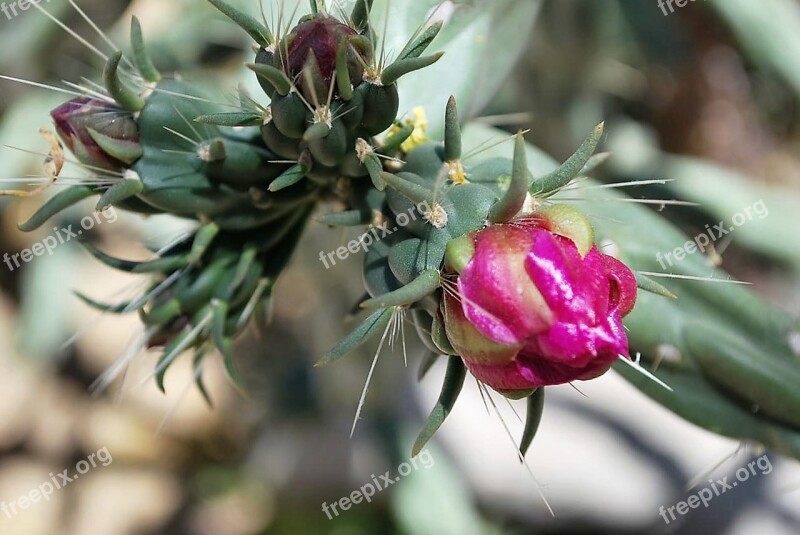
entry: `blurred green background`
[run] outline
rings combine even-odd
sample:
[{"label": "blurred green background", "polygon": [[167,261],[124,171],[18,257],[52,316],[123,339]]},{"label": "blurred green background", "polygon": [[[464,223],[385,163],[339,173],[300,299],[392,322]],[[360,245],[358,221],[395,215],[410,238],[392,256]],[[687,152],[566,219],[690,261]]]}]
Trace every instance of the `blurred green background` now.
[{"label": "blurred green background", "polygon": [[[348,242],[354,235],[312,224],[297,257],[278,283],[272,310],[237,343],[237,362],[248,384],[243,396],[228,383],[218,363],[205,368],[214,406],[209,409],[194,388],[190,358],[178,363],[168,376],[166,397],[147,379],[156,355],[138,355],[122,381],[95,397],[88,386],[124,353],[140,328],[136,317],[102,317],[71,296],[74,288],[100,300],[117,301],[133,295],[145,281],[103,268],[72,242],[15,270],[0,269],[0,501],[10,502],[106,447],[112,458],[45,500],[10,516],[0,511],[0,534],[324,534],[727,533],[794,534],[800,529],[800,468],[768,453],[773,468],[667,526],[657,511],[687,497],[686,484],[698,475],[729,476],[760,453],[739,445],[695,427],[662,409],[613,373],[578,387],[555,387],[527,462],[556,513],[552,518],[536,492],[537,483],[517,460],[499,413],[517,439],[522,428],[511,403],[487,411],[473,381],[429,449],[432,466],[421,464],[396,484],[329,520],[322,509],[407,461],[414,436],[436,396],[444,366],[437,364],[423,382],[416,382],[416,366],[423,351],[409,327],[406,334],[409,366],[405,368],[400,345],[382,353],[354,438],[348,433],[374,348],[328,368],[312,369],[311,364],[352,326],[348,314],[361,292],[358,257],[325,271],[317,256]],[[632,196],[695,201],[700,207],[652,207],[692,236],[762,200],[770,215],[749,221],[718,245],[713,261],[795,316],[800,315],[800,236],[797,222],[800,194],[800,5],[794,0],[710,0],[663,11],[656,0],[475,0],[443,4],[439,15],[459,21],[458,33],[442,36],[449,52],[440,64],[406,82],[402,112],[424,103],[430,115],[442,113],[448,93],[464,95],[459,104],[480,122],[513,131],[530,128],[527,139],[559,159],[566,158],[596,122],[607,121],[602,149],[615,153],[599,173],[606,182],[669,178],[669,184],[630,190]],[[131,13],[140,17],[159,68],[217,88],[223,99],[242,83],[258,96],[257,84],[240,66],[251,50],[246,36],[200,0],[82,0],[79,7],[119,44],[125,43]],[[10,19],[0,11],[0,74],[52,84],[98,78],[103,62],[46,16],[31,7]],[[49,126],[48,111],[69,97],[0,79],[0,143],[41,153],[47,150],[36,129]],[[187,223],[163,217],[146,219],[120,214],[119,221],[98,225],[90,238],[119,257],[145,258],[141,240],[155,248],[186,230]],[[22,234],[15,228],[45,197],[0,200],[0,253],[18,253],[48,233]],[[402,45],[435,2],[398,0],[391,3],[389,42]],[[40,174],[42,157],[5,147],[0,152],[0,179]],[[109,46],[66,0],[51,0],[40,5],[106,52]],[[83,205],[53,225],[66,226],[92,210]],[[265,3],[267,17],[277,21],[280,2]],[[237,2],[256,15],[259,2]],[[292,13],[295,0],[286,0],[283,10]],[[73,165],[63,176],[80,176]]]}]

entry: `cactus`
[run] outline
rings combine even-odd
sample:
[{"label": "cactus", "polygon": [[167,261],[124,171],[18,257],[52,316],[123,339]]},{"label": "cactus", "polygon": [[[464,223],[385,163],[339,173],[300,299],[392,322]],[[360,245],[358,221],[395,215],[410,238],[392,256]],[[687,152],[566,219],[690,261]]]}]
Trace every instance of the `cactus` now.
[{"label": "cactus", "polygon": [[[118,313],[138,312],[147,328],[146,345],[165,348],[154,375],[160,388],[169,365],[184,351],[194,348],[200,356],[211,345],[221,353],[232,378],[236,379],[231,342],[248,325],[248,320],[268,298],[273,283],[287,263],[316,204],[339,196],[341,191],[364,190],[360,185],[382,169],[374,136],[396,124],[398,106],[397,80],[403,75],[434,63],[441,55],[421,56],[442,27],[437,23],[413,38],[395,62],[385,66],[376,54],[375,33],[369,23],[370,1],[358,1],[347,23],[331,17],[322,4],[312,3],[312,12],[279,39],[266,26],[221,0],[210,0],[213,5],[244,29],[259,45],[254,62],[248,64],[271,101],[267,107],[244,95],[242,112],[224,112],[203,90],[188,82],[162,77],[149,57],[140,24],[134,17],[131,26],[134,78],[142,83],[134,88],[125,72],[122,51],[109,56],[103,74],[106,92],[95,97],[80,97],[52,111],[58,136],[87,168],[105,177],[96,185],[70,186],[47,201],[20,229],[33,231],[61,211],[89,197],[98,196],[96,210],[114,207],[142,214],[166,214],[197,220],[200,225],[192,236],[173,245],[150,261],[134,262],[108,256],[86,242],[85,247],[101,262],[126,272],[153,274],[153,285],[137,300],[120,304],[99,303],[84,295],[81,299],[100,310]],[[405,141],[411,133],[403,129],[386,140],[388,149]]]},{"label": "cactus", "polygon": [[[358,0],[346,22],[333,18],[321,0],[311,1],[311,12],[289,30],[277,32],[221,0],[208,0],[257,42],[255,58],[247,65],[270,101],[268,106],[243,95],[240,110],[227,113],[195,84],[162,77],[148,56],[139,22],[134,18],[131,29],[135,77],[123,74],[122,52],[110,56],[104,71],[105,93],[69,102],[52,113],[60,139],[87,168],[113,177],[101,183],[69,187],[45,203],[21,228],[32,231],[69,206],[98,195],[97,210],[111,206],[142,214],[169,214],[198,221],[197,230],[148,261],[136,262],[113,258],[86,243],[88,251],[106,265],[128,272],[152,274],[152,286],[132,303],[104,304],[80,295],[91,306],[114,313],[138,312],[147,328],[146,345],[165,348],[154,374],[160,388],[171,362],[192,348],[198,363],[212,346],[219,351],[232,378],[237,381],[232,342],[267,299],[275,281],[291,257],[311,213],[327,200],[337,199],[346,209],[321,216],[320,223],[335,226],[395,225],[396,232],[370,245],[363,262],[366,319],[317,363],[330,364],[389,329],[398,316],[408,313],[429,352],[421,364],[420,377],[439,356],[448,362],[441,394],[412,450],[418,454],[453,409],[468,371],[505,397],[527,400],[527,420],[519,448],[523,457],[538,429],[547,385],[594,378],[613,367],[636,386],[674,412],[714,432],[759,443],[800,459],[800,360],[796,352],[797,322],[739,286],[702,284],[707,278],[724,279],[726,275],[690,258],[677,267],[673,278],[659,279],[656,254],[686,242],[684,237],[661,218],[637,205],[612,206],[588,189],[576,190],[583,200],[559,200],[565,188],[600,164],[604,156],[595,154],[605,126],[599,125],[564,163],[557,166],[516,135],[511,159],[501,146],[483,151],[480,158],[465,158],[463,148],[478,135],[482,140],[497,132],[462,127],[455,97],[444,106],[442,142],[427,140],[422,110],[410,122],[398,118],[400,77],[435,63],[442,54],[423,55],[443,27],[437,22],[418,31],[392,62],[386,62],[370,20],[371,0]],[[516,318],[484,310],[474,303],[487,295],[522,313]],[[627,226],[588,221],[579,209],[582,202],[592,202],[592,215],[626,220]],[[597,251],[603,239],[617,244],[616,259]],[[102,118],[106,115],[117,119],[110,127]]]}]

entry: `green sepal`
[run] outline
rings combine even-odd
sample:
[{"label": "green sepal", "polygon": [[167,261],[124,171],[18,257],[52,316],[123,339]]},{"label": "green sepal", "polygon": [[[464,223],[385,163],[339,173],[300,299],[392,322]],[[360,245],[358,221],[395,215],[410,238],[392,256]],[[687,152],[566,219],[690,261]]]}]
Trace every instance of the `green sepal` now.
[{"label": "green sepal", "polygon": [[381,83],[385,86],[390,86],[396,83],[402,77],[408,74],[425,68],[437,62],[444,54],[444,52],[438,52],[432,55],[421,57],[413,57],[398,60],[385,68],[381,76]]},{"label": "green sepal", "polygon": [[91,128],[87,128],[87,131],[94,142],[106,153],[112,157],[129,165],[135,163],[143,154],[143,148],[139,142],[126,140],[116,139],[105,135]]},{"label": "green sepal", "polygon": [[474,240],[469,236],[463,235],[448,242],[445,252],[444,261],[445,267],[450,271],[457,273],[461,273],[474,255],[475,251]]},{"label": "green sepal", "polygon": [[527,397],[527,408],[525,425],[520,442],[519,450],[522,457],[524,458],[538,430],[541,421],[544,403],[544,387],[540,387],[534,391],[531,395]]},{"label": "green sepal", "polygon": [[121,106],[127,110],[133,112],[141,111],[145,107],[145,102],[142,96],[125,85],[119,76],[118,70],[122,55],[122,51],[118,51],[110,56],[105,66],[103,75],[105,86],[111,97]]},{"label": "green sepal", "polygon": [[47,222],[48,220],[62,211],[97,193],[94,188],[86,186],[71,186],[52,197],[25,222],[18,225],[19,230],[25,232],[29,232],[37,229]]},{"label": "green sepal", "polygon": [[536,180],[530,185],[530,191],[534,196],[541,197],[546,197],[556,192],[568,184],[576,177],[580,174],[593,154],[604,132],[604,123],[600,123],[578,148],[574,154],[555,170],[547,175]]},{"label": "green sepal", "polygon": [[367,342],[373,336],[387,327],[394,312],[394,308],[387,308],[374,312],[369,316],[344,339],[313,365],[319,367],[329,364],[350,353]]},{"label": "green sepal", "polygon": [[208,0],[210,3],[244,30],[262,47],[268,47],[274,42],[274,38],[268,27],[255,19],[222,0]]},{"label": "green sepal", "polygon": [[411,282],[392,292],[371,298],[365,301],[361,305],[362,308],[369,309],[399,306],[408,306],[422,299],[433,292],[440,287],[440,273],[436,270],[426,270]]},{"label": "green sepal", "polygon": [[131,22],[131,40],[135,63],[142,77],[148,82],[154,83],[158,82],[162,77],[152,62],[145,45],[141,26],[137,17],[133,16]]},{"label": "green sepal", "polygon": [[449,355],[457,355],[457,351],[453,347],[447,335],[443,319],[440,312],[438,312],[433,316],[433,320],[431,328],[431,339],[435,346],[440,350],[442,354]]},{"label": "green sepal", "polygon": [[96,204],[96,210],[100,211],[110,206],[115,205],[124,200],[135,196],[142,192],[143,188],[142,182],[137,179],[123,179],[113,185],[105,191]]},{"label": "green sepal", "polygon": [[441,392],[437,402],[413,446],[411,456],[414,457],[420,453],[430,439],[441,426],[451,411],[462,389],[467,371],[460,356],[449,356],[447,368]]}]

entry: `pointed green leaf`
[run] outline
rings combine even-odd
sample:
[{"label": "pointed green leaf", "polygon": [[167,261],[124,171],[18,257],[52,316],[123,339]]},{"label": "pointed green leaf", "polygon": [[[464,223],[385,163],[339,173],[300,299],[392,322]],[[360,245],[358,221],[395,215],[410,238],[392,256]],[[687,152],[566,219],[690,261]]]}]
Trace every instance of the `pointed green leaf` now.
[{"label": "pointed green leaf", "polygon": [[604,123],[600,123],[579,147],[573,155],[554,171],[536,180],[534,180],[530,187],[530,192],[535,196],[540,197],[547,196],[556,192],[568,184],[579,175],[595,151],[604,131]]},{"label": "pointed green leaf", "polygon": [[386,328],[394,312],[394,308],[386,308],[375,312],[370,315],[345,338],[341,342],[322,357],[314,366],[319,367],[329,364],[350,353],[365,343],[373,336]]},{"label": "pointed green leaf", "polygon": [[369,223],[369,216],[365,216],[364,212],[357,210],[349,210],[345,211],[325,214],[317,218],[318,222],[324,225],[339,227],[347,227],[360,226]]},{"label": "pointed green leaf", "polygon": [[439,21],[430,26],[426,29],[412,38],[398,56],[400,60],[415,58],[419,57],[430,45],[440,32],[444,24],[443,22]]},{"label": "pointed green leaf", "polygon": [[410,305],[420,300],[433,292],[440,287],[440,273],[436,270],[426,270],[419,275],[416,279],[396,290],[383,295],[377,296],[362,303],[362,308],[369,309]]},{"label": "pointed green leaf", "polygon": [[128,87],[120,78],[118,71],[119,65],[122,58],[122,52],[118,51],[108,59],[105,67],[103,76],[106,89],[114,100],[125,109],[132,112],[136,112],[141,111],[144,107],[145,102],[141,95]]},{"label": "pointed green leaf", "polygon": [[94,188],[86,186],[71,186],[52,197],[25,222],[18,225],[19,229],[24,232],[29,232],[37,229],[47,222],[51,218],[67,208],[97,193]]},{"label": "pointed green leaf", "polygon": [[420,433],[413,446],[412,451],[412,458],[419,454],[430,439],[441,426],[451,411],[463,386],[466,375],[466,369],[460,356],[449,356],[443,386],[438,401],[429,416],[423,429]]},{"label": "pointed green leaf", "polygon": [[522,209],[528,194],[529,176],[525,146],[525,142],[522,133],[518,133],[516,137],[515,144],[512,175],[509,187],[502,199],[493,205],[489,213],[489,221],[493,223],[504,223],[509,221],[515,217]]},{"label": "pointed green leaf", "polygon": [[261,114],[253,112],[235,112],[229,113],[221,113],[202,115],[194,120],[199,123],[220,126],[232,127],[251,126],[261,126],[263,122],[263,118]]},{"label": "pointed green leaf", "polygon": [[143,188],[142,182],[137,179],[123,179],[118,182],[105,191],[99,200],[96,206],[96,211],[101,211],[110,206],[115,205],[124,200],[135,196],[142,192]]},{"label": "pointed green leaf", "polygon": [[541,421],[544,403],[544,388],[540,387],[527,398],[527,409],[525,426],[523,432],[520,442],[520,446],[519,450],[523,458],[528,450],[535,436]]},{"label": "pointed green leaf", "polygon": [[146,48],[140,23],[137,17],[133,16],[131,22],[131,40],[135,63],[142,77],[148,82],[154,83],[160,81],[161,76],[151,60]]},{"label": "pointed green leaf", "polygon": [[679,297],[657,282],[644,275],[637,273],[635,273],[638,288],[651,293],[672,299],[676,299]]},{"label": "pointed green leaf", "polygon": [[398,60],[393,63],[384,70],[381,76],[381,83],[385,86],[389,86],[394,84],[402,77],[408,74],[425,68],[437,62],[445,54],[442,52],[438,52],[433,55],[415,58],[411,58]]},{"label": "pointed green leaf", "polygon": [[270,65],[249,63],[245,66],[257,74],[256,75],[270,83],[281,96],[285,96],[288,95],[292,87],[291,81],[283,71]]},{"label": "pointed green leaf", "polygon": [[208,0],[212,5],[229,18],[249,34],[260,46],[265,48],[270,46],[273,42],[274,38],[268,27],[255,19],[222,0]]},{"label": "pointed green leaf", "polygon": [[428,351],[424,356],[420,362],[417,375],[417,380],[421,382],[438,359],[442,356],[440,353],[432,351]]}]

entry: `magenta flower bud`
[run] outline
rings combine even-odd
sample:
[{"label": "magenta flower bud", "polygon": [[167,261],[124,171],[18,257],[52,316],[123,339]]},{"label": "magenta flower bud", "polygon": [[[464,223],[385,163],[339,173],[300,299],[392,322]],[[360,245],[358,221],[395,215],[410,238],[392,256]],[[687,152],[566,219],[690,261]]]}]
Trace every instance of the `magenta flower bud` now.
[{"label": "magenta flower bud", "polygon": [[85,97],[78,97],[56,108],[51,113],[59,137],[82,164],[112,170],[124,169],[134,163],[142,154],[137,125],[131,113],[115,105],[102,100]]},{"label": "magenta flower bud", "polygon": [[628,343],[621,319],[632,309],[636,299],[637,285],[633,273],[617,259],[600,253],[595,245],[586,246],[583,255],[574,241],[564,235],[565,224],[545,217],[523,218],[507,224],[494,225],[456,240],[448,255],[448,269],[458,271],[456,281],[457,291],[445,291],[442,307],[448,338],[474,376],[491,387],[507,395],[544,386],[594,378],[605,373],[619,356],[628,356]]}]

